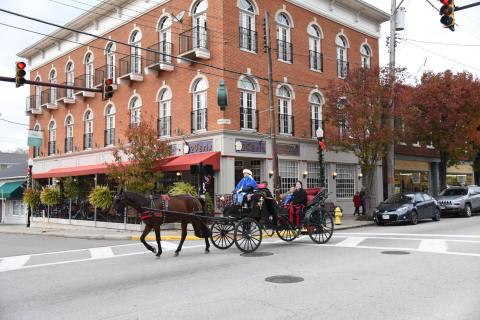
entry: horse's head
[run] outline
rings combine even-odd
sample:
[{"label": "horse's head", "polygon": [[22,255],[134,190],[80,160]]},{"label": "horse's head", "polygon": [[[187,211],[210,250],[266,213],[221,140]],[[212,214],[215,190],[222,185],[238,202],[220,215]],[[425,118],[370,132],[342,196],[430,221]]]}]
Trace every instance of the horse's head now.
[{"label": "horse's head", "polygon": [[114,197],[113,199],[112,206],[117,212],[122,212],[126,206],[125,195],[125,194],[122,188]]}]

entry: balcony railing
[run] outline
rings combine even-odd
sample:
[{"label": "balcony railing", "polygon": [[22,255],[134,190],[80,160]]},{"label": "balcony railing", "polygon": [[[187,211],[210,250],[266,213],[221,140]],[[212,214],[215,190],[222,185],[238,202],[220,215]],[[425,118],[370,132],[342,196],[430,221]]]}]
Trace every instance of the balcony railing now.
[{"label": "balcony railing", "polygon": [[93,146],[93,133],[85,133],[83,136],[83,146],[84,150],[89,149],[91,149]]},{"label": "balcony railing", "polygon": [[153,65],[162,64],[172,64],[172,55],[173,49],[172,51],[173,45],[169,42],[163,41],[147,48],[154,51],[147,51],[146,56],[146,61],[149,66]]},{"label": "balcony railing", "polygon": [[290,115],[286,114],[279,114],[279,133],[284,134],[289,134],[293,135],[294,133],[294,117]]},{"label": "balcony railing", "polygon": [[[67,101],[65,100],[71,100],[75,99],[74,96],[74,90],[72,89],[61,88],[57,88],[57,101],[62,100],[65,102]],[[73,83],[65,82],[61,84],[64,85],[72,86],[75,84]]]},{"label": "balcony railing", "polygon": [[277,58],[280,60],[287,62],[293,63],[293,50],[292,43],[277,39]]},{"label": "balcony railing", "polygon": [[105,65],[101,67],[100,67],[95,70],[95,87],[98,87],[103,85],[103,80],[106,79],[111,79],[115,85],[116,81],[116,67],[112,65]]},{"label": "balcony railing", "polygon": [[244,28],[243,27],[239,27],[239,47],[242,49],[249,50],[247,51],[257,52],[257,32],[253,30]]},{"label": "balcony railing", "polygon": [[72,152],[73,152],[73,137],[69,137],[65,138],[65,153]]},{"label": "balcony railing", "polygon": [[309,53],[310,69],[318,71],[323,71],[323,54],[319,52],[310,50]]},{"label": "balcony railing", "polygon": [[250,129],[259,131],[258,130],[258,110],[251,108],[240,108],[240,119],[241,129]]},{"label": "balcony railing", "polygon": [[191,124],[192,132],[203,130],[207,130],[207,108],[202,108],[204,109],[199,109],[192,112]]},{"label": "balcony railing", "polygon": [[[94,88],[95,79],[94,74],[84,74],[79,76],[74,79],[74,85],[77,87],[90,88]],[[83,91],[81,90],[75,90],[75,93]]]},{"label": "balcony railing", "polygon": [[55,155],[56,153],[56,141],[49,141],[48,144],[48,155]]},{"label": "balcony railing", "polygon": [[112,129],[106,129],[104,132],[104,145],[107,146],[114,145],[115,143],[115,128],[110,128]]},{"label": "balcony railing", "polygon": [[120,71],[119,76],[122,77],[132,74],[133,75],[142,76],[143,73],[142,68],[142,59],[141,55],[129,55],[119,60],[120,66]]},{"label": "balcony railing", "polygon": [[158,136],[161,137],[170,136],[171,134],[171,117],[169,116],[165,117],[162,117],[158,119]]},{"label": "balcony railing", "polygon": [[42,113],[41,104],[41,94],[39,95],[33,95],[26,98],[26,112],[31,112],[34,114],[40,114]]},{"label": "balcony railing", "polygon": [[191,51],[195,49],[204,49],[208,50],[208,28],[197,26],[189,30],[180,33],[179,38],[179,53],[182,54]]},{"label": "balcony railing", "polygon": [[51,88],[45,90],[41,92],[41,106],[45,106],[49,109],[55,109],[57,108],[56,104],[57,96],[57,88]]},{"label": "balcony railing", "polygon": [[317,129],[321,127],[322,127],[322,121],[317,119],[311,119],[311,135],[313,138],[317,137],[316,134]]},{"label": "balcony railing", "polygon": [[339,60],[337,60],[337,73],[338,77],[342,78],[346,78],[348,74],[349,64],[347,61]]}]

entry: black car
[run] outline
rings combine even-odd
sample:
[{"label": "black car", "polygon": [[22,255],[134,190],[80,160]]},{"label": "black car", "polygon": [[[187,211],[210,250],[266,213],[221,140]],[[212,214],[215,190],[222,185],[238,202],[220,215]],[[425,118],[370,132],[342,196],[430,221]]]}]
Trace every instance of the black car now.
[{"label": "black car", "polygon": [[374,210],[374,220],[379,225],[383,225],[387,223],[408,222],[411,224],[417,224],[418,221],[424,219],[431,219],[434,221],[439,221],[441,210],[436,200],[427,194],[418,192],[416,193],[407,193],[394,195],[383,202]]}]

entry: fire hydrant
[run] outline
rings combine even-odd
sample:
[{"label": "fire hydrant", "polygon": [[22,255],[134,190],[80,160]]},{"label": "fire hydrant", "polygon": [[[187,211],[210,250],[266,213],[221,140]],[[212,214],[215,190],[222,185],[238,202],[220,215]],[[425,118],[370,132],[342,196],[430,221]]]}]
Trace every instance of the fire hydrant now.
[{"label": "fire hydrant", "polygon": [[335,225],[341,225],[342,223],[341,219],[343,215],[342,211],[340,207],[336,207],[334,211],[335,215]]}]

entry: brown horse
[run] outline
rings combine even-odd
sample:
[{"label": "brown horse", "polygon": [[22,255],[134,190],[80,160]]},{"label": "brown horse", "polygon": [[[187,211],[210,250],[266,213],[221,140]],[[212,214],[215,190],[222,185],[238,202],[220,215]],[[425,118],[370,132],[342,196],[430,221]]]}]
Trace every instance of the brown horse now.
[{"label": "brown horse", "polygon": [[[205,239],[205,252],[208,253],[210,245],[208,238],[210,237],[211,231],[201,218],[195,215],[206,216],[205,204],[198,198],[188,195],[182,195],[169,197],[165,196],[151,198],[151,197],[138,193],[125,191],[121,190],[114,198],[112,206],[120,213],[125,206],[129,206],[141,213],[141,218],[146,225],[140,239],[146,248],[154,253],[159,257],[162,253],[161,243],[160,225],[164,223],[181,223],[182,234],[180,243],[175,252],[176,257],[181,250],[187,235],[187,227],[188,223],[192,224],[196,236]],[[156,240],[158,247],[158,251],[144,240],[153,228],[155,230]],[[150,211],[144,208],[151,208],[156,210]]]}]

